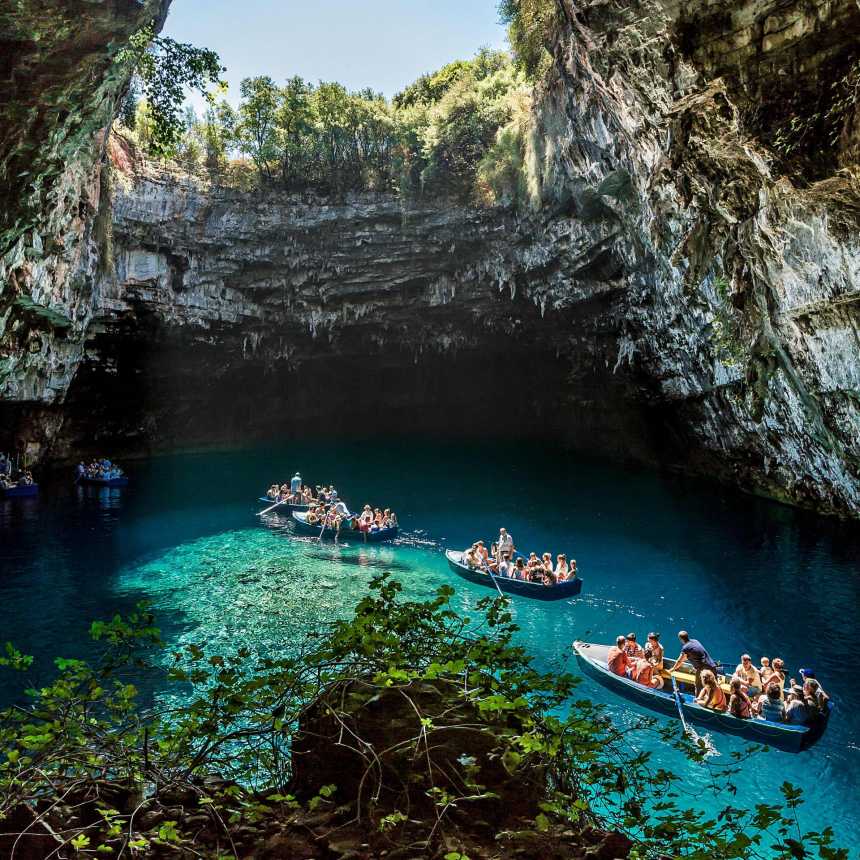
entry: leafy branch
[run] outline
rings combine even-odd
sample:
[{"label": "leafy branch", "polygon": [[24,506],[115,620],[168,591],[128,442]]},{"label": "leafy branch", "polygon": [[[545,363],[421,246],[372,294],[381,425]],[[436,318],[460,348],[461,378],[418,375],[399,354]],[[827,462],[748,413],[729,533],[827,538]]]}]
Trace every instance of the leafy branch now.
[{"label": "leafy branch", "polygon": [[168,155],[175,151],[185,129],[181,115],[186,89],[196,90],[212,101],[209,87],[224,87],[220,78],[223,71],[218,54],[212,50],[178,42],[168,37],[156,36],[151,23],[133,35],[128,44],[118,55],[118,62],[128,68],[133,76],[131,87],[133,91],[139,89],[145,94],[154,127],[148,141],[151,154],[162,156]]}]

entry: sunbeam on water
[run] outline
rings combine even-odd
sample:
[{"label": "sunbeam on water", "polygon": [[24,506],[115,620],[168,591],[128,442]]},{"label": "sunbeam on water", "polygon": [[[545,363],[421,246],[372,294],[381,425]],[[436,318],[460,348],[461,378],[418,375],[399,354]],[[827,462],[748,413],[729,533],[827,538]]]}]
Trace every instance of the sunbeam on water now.
[{"label": "sunbeam on water", "polygon": [[[585,586],[580,598],[544,604],[515,597],[512,607],[521,639],[541,669],[575,668],[569,645],[575,637],[607,642],[620,633],[660,631],[669,657],[676,657],[676,631],[684,626],[728,664],[743,653],[784,658],[792,676],[800,665],[812,665],[838,705],[827,734],[814,750],[795,755],[771,751],[742,765],[733,805],[779,800],[779,785],[787,779],[806,789],[805,815],[810,828],[833,824],[840,845],[860,845],[860,805],[852,801],[860,790],[860,688],[850,645],[859,622],[858,530],[707,486],[660,478],[512,446],[387,441],[374,443],[386,456],[367,462],[368,442],[293,444],[245,451],[158,459],[132,469],[133,485],[126,491],[89,492],[58,485],[37,499],[0,503],[0,532],[5,550],[0,561],[0,610],[6,638],[36,656],[33,681],[46,677],[54,656],[88,656],[86,631],[91,619],[129,610],[142,597],[153,603],[168,647],[194,643],[224,654],[244,646],[269,655],[296,653],[310,634],[349,614],[376,575],[387,570],[401,582],[407,599],[428,599],[442,583],[455,586],[454,608],[468,615],[491,590],[463,581],[448,570],[442,551],[508,528],[522,549],[564,551],[577,559]],[[275,511],[260,518],[259,491],[298,468],[314,483],[335,480],[342,496],[355,506],[368,502],[396,508],[403,530],[396,544],[371,546],[348,536],[335,543],[295,535],[290,518]],[[712,797],[710,766],[689,764],[654,736],[648,747],[658,763],[682,774],[690,802],[714,812],[729,800]],[[587,679],[579,692],[607,705],[614,719],[629,726],[643,713]],[[745,747],[741,741],[717,733],[701,734],[717,754],[708,760],[717,766]],[[3,676],[0,697],[9,702],[27,682]]]}]

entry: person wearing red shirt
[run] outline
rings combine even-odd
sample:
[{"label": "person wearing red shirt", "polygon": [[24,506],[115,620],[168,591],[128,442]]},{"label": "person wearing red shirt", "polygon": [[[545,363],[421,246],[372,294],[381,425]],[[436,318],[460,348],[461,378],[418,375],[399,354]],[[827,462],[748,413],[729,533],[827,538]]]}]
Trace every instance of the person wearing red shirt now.
[{"label": "person wearing red shirt", "polygon": [[624,636],[619,636],[614,647],[610,648],[607,657],[607,665],[610,671],[615,674],[624,677],[628,677],[628,668],[632,666],[632,661],[625,650],[626,640]]}]

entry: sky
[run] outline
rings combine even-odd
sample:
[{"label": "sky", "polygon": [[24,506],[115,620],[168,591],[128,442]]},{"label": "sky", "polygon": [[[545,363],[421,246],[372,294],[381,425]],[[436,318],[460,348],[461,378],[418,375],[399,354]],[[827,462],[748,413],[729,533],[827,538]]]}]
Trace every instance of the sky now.
[{"label": "sky", "polygon": [[[239,83],[245,77],[268,74],[278,83],[295,74],[311,81],[336,80],[352,90],[369,87],[390,97],[425,72],[434,71],[452,60],[471,57],[480,47],[506,48],[505,28],[498,23],[497,0],[174,0],[162,35],[217,51],[227,71],[224,76],[230,86],[229,101],[237,102]],[[199,113],[204,102],[193,96],[189,99]]]}]

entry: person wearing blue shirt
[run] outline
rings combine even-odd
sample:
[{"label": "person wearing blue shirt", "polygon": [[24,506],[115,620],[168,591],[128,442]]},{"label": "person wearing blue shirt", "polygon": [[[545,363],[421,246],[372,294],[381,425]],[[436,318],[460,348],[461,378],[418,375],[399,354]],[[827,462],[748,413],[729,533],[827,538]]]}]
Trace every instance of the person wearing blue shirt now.
[{"label": "person wearing blue shirt", "polygon": [[290,484],[291,494],[295,496],[301,489],[302,483],[302,479],[298,471],[291,480]]},{"label": "person wearing blue shirt", "polygon": [[691,639],[687,631],[683,630],[677,634],[682,646],[680,655],[675,662],[675,667],[680,668],[684,662],[689,662],[695,670],[695,686],[697,694],[702,689],[701,674],[703,670],[708,669],[716,674],[717,666],[704,647],[697,639]]}]

